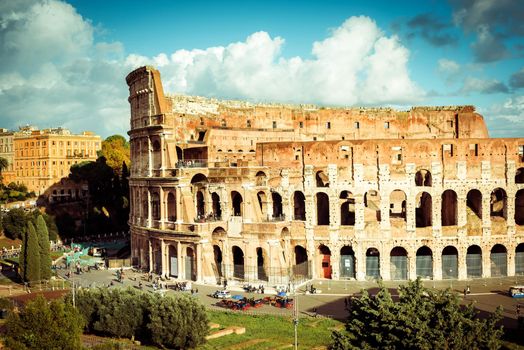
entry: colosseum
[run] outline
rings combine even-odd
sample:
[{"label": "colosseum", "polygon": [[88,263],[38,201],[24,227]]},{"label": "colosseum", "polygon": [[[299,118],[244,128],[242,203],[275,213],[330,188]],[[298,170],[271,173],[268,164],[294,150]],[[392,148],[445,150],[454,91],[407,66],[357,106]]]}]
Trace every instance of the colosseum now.
[{"label": "colosseum", "polygon": [[164,95],[159,72],[151,67],[140,67],[127,76],[131,114],[129,137],[131,145],[131,212],[130,216],[132,256],[135,264],[166,277],[212,283],[224,280],[284,283],[314,278],[407,280],[419,277],[427,279],[461,279],[524,275],[524,138],[490,138],[483,118],[472,106],[416,107],[401,112],[388,108],[330,108],[311,105],[258,104],[239,101],[224,101],[200,97]]}]

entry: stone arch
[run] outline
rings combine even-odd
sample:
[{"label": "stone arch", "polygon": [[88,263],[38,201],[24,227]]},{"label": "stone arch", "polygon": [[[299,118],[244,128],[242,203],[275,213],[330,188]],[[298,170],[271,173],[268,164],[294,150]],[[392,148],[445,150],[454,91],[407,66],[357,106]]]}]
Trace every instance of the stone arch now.
[{"label": "stone arch", "polygon": [[431,195],[427,192],[422,192],[416,195],[416,201],[415,215],[416,221],[416,227],[428,227],[432,226],[432,199]]},{"label": "stone arch", "polygon": [[319,255],[318,253],[318,257],[320,265],[320,273],[318,277],[331,279],[332,275],[331,257],[331,253],[330,248],[323,244],[321,244],[318,249]]},{"label": "stone arch", "polygon": [[430,171],[426,169],[421,169],[416,172],[415,177],[415,185],[418,186],[424,186],[431,187],[432,185],[432,176]]},{"label": "stone arch", "polygon": [[408,254],[405,248],[398,246],[392,249],[390,253],[390,276],[391,280],[404,280],[408,279],[408,263],[407,265],[408,258]]},{"label": "stone arch", "polygon": [[417,250],[416,255],[416,276],[421,278],[432,279],[433,277],[433,263],[432,250],[427,246],[422,246]]},{"label": "stone arch", "polygon": [[492,191],[490,199],[490,217],[500,217],[506,219],[507,217],[507,195],[505,190],[501,188],[497,188]]},{"label": "stone arch", "polygon": [[524,225],[524,189],[521,189],[516,192],[515,199],[515,213],[514,217],[516,225]]},{"label": "stone arch", "polygon": [[168,221],[174,222],[177,220],[176,209],[176,195],[171,191],[170,191],[167,196],[167,215]]},{"label": "stone arch", "polygon": [[316,177],[315,175],[316,183],[316,187],[329,187],[329,177],[321,170],[316,172]]},{"label": "stone arch", "polygon": [[469,207],[468,214],[468,221],[470,221],[470,219],[475,219],[475,216],[478,220],[482,220],[482,196],[481,192],[477,189],[471,189],[467,194],[466,203],[468,209]]},{"label": "stone arch", "polygon": [[162,167],[161,150],[161,146],[159,140],[155,138],[155,139],[152,140],[152,144],[153,162],[153,167],[154,169],[158,169]]},{"label": "stone arch", "polygon": [[457,225],[457,218],[458,214],[457,195],[455,191],[448,189],[442,193],[442,201],[441,214],[442,226],[453,226]]},{"label": "stone arch", "polygon": [[515,275],[524,275],[524,243],[521,243],[516,246],[515,253]]},{"label": "stone arch", "polygon": [[306,221],[306,213],[305,198],[304,194],[300,191],[295,191],[293,195],[294,216],[294,220]]},{"label": "stone arch", "polygon": [[355,254],[352,246],[344,245],[340,251],[340,278],[355,278],[356,274],[355,263]]},{"label": "stone arch", "polygon": [[192,247],[187,247],[186,250],[185,275],[186,279],[193,280],[191,281],[196,281],[196,276],[195,259],[195,255],[194,251]]},{"label": "stone arch", "polygon": [[243,200],[242,196],[239,192],[235,191],[231,191],[232,209],[232,215],[235,216],[242,216],[242,208]]},{"label": "stone arch", "polygon": [[208,182],[208,178],[205,175],[201,173],[197,173],[191,178],[191,182],[189,183],[195,187],[203,187],[207,185],[209,181]]},{"label": "stone arch", "polygon": [[227,234],[224,228],[220,226],[218,226],[213,230],[212,235],[212,241],[216,243],[220,241],[220,240],[224,240],[226,238]]},{"label": "stone arch", "polygon": [[178,146],[176,146],[176,150],[177,158],[178,161],[183,161],[184,157],[183,156],[183,150]]},{"label": "stone arch", "polygon": [[507,250],[505,246],[501,244],[496,244],[492,247],[490,256],[491,276],[494,277],[498,277],[507,276]]},{"label": "stone arch", "polygon": [[365,222],[374,221],[381,221],[381,217],[380,202],[381,200],[379,192],[375,190],[369,190],[364,194],[365,218]]},{"label": "stone arch", "polygon": [[343,201],[340,207],[340,224],[344,226],[351,226],[355,225],[355,199],[351,192],[347,191],[342,191],[339,198]]},{"label": "stone arch", "polygon": [[266,251],[261,247],[257,247],[256,249],[257,265],[257,275],[259,280],[269,281],[268,280],[268,274],[269,266],[270,262],[266,260]]},{"label": "stone arch", "polygon": [[380,254],[378,249],[373,247],[367,249],[366,254],[366,278],[369,278],[376,279],[380,277]]},{"label": "stone arch", "polygon": [[472,245],[468,247],[466,254],[466,260],[467,278],[482,278],[482,250],[480,246],[476,245]]},{"label": "stone arch", "polygon": [[283,211],[282,203],[282,199],[281,195],[277,192],[272,192],[273,212],[273,217],[276,218],[282,218],[284,214]]},{"label": "stone arch", "polygon": [[458,279],[458,252],[455,247],[450,245],[445,247],[442,252],[442,279]]},{"label": "stone arch", "polygon": [[160,220],[161,216],[160,215],[160,197],[158,193],[156,192],[152,192],[151,195],[151,201],[152,215],[152,219],[155,220]]},{"label": "stone arch", "polygon": [[317,217],[317,225],[329,225],[330,223],[329,202],[329,198],[327,194],[322,192],[318,192],[316,195]]},{"label": "stone arch", "polygon": [[267,210],[267,202],[268,204],[267,196],[265,192],[266,191],[259,191],[257,194],[257,198],[260,209],[263,217],[266,219],[268,211]]},{"label": "stone arch", "polygon": [[202,190],[198,190],[196,193],[196,208],[197,218],[200,219],[204,218],[206,214],[205,213],[205,204],[204,195]]},{"label": "stone arch", "polygon": [[220,220],[221,218],[222,210],[221,212],[221,207],[220,196],[215,192],[213,192],[211,196],[212,200],[212,206],[213,218],[216,220]]},{"label": "stone arch", "polygon": [[396,189],[397,190],[392,191],[390,195],[390,211],[389,209],[390,220],[395,219],[400,219],[406,222],[406,201],[407,197],[404,191]]},{"label": "stone arch", "polygon": [[267,175],[262,171],[258,171],[255,176],[255,185],[258,186],[266,186],[267,182]]},{"label": "stone arch", "polygon": [[245,275],[244,272],[244,254],[243,250],[239,247],[235,245],[232,247],[233,263],[233,277],[238,279],[243,280]]},{"label": "stone arch", "polygon": [[293,272],[294,276],[301,276],[305,277],[309,275],[308,261],[308,257],[307,250],[299,244],[294,247],[295,263],[293,266]]},{"label": "stone arch", "polygon": [[524,184],[524,167],[523,167],[516,169],[515,178],[515,183],[518,184]]}]

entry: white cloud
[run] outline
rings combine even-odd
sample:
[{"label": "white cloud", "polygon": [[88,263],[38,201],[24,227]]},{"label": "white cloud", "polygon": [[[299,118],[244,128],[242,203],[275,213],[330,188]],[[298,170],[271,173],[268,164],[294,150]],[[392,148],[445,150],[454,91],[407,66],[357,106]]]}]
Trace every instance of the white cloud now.
[{"label": "white cloud", "polygon": [[491,94],[492,93],[507,93],[508,89],[506,85],[498,80],[492,79],[482,79],[471,77],[467,77],[464,81],[464,85],[460,91],[460,93],[468,95],[468,94],[473,93]]},{"label": "white cloud", "polygon": [[460,64],[452,60],[447,59],[443,58],[438,60],[438,70],[440,73],[449,74],[455,74],[459,72],[460,68]]},{"label": "white cloud", "polygon": [[339,27],[333,30],[329,37],[312,45],[312,60],[299,57],[285,58],[281,53],[285,40],[279,37],[271,38],[267,32],[257,32],[249,36],[245,41],[233,43],[225,47],[213,47],[202,50],[179,50],[168,56],[163,54],[151,58],[135,55],[127,56],[127,63],[136,66],[148,63],[158,66],[162,73],[164,84],[168,91],[226,98],[241,98],[280,102],[313,103],[337,105],[409,104],[419,101],[424,95],[423,91],[410,79],[407,67],[409,52],[399,41],[396,36],[387,37],[369,17],[350,17]]},{"label": "white cloud", "polygon": [[485,116],[490,132],[491,136],[496,137],[522,137],[523,133],[522,122],[524,119],[524,95],[518,95],[509,98],[502,103],[491,106]]}]

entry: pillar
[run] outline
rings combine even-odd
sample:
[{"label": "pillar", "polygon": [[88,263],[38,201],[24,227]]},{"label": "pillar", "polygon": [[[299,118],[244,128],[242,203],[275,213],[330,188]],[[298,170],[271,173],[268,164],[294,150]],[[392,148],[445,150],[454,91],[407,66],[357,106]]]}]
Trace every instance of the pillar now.
[{"label": "pillar", "polygon": [[153,254],[152,243],[150,239],[148,240],[148,244],[149,262],[149,272],[151,273],[153,270]]},{"label": "pillar", "polygon": [[458,253],[458,279],[461,280],[467,279],[467,267],[466,260],[467,246],[466,248],[462,247],[457,247]]},{"label": "pillar", "polygon": [[166,161],[164,157],[165,157],[165,153],[166,153],[164,149],[166,144],[165,141],[165,134],[162,133],[160,136],[160,143],[161,161],[161,168],[160,166],[161,176],[164,177],[165,175],[165,167]]},{"label": "pillar", "polygon": [[148,153],[148,159],[147,163],[148,165],[147,172],[147,176],[150,177],[152,176],[152,168],[153,156],[152,151],[153,153],[151,140],[148,136],[147,140],[148,144],[147,155]]},{"label": "pillar", "polygon": [[148,188],[147,193],[147,206],[148,210],[147,215],[147,227],[150,228],[152,227],[152,211],[151,198],[151,194]]},{"label": "pillar", "polygon": [[166,269],[166,245],[164,239],[162,239],[160,240],[161,246],[161,275],[162,277],[166,277],[167,276]]},{"label": "pillar", "polygon": [[178,274],[178,279],[180,280],[185,279],[185,272],[184,259],[182,255],[182,245],[180,241],[178,241],[177,244],[177,254]]},{"label": "pillar", "polygon": [[195,254],[196,274],[196,279],[197,281],[201,281],[203,279],[202,272],[203,255],[202,252],[202,243],[197,243],[196,245]]},{"label": "pillar", "polygon": [[433,279],[438,280],[442,280],[442,249],[439,247],[434,247],[436,248],[432,251],[433,257]]},{"label": "pillar", "polygon": [[483,278],[487,278],[491,277],[491,250],[489,246],[486,246],[482,247],[482,276]]},{"label": "pillar", "polygon": [[164,190],[162,186],[159,186],[159,198],[160,204],[159,202],[160,209],[159,207],[160,215],[160,223],[159,228],[161,229],[165,229],[165,223],[167,219],[165,214],[166,210],[166,201],[165,194]]}]

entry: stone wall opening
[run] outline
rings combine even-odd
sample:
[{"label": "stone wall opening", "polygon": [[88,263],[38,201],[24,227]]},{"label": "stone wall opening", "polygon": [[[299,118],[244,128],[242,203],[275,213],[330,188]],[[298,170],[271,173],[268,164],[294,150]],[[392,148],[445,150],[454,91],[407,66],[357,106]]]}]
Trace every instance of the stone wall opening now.
[{"label": "stone wall opening", "polygon": [[168,246],[169,266],[169,276],[176,277],[178,277],[179,274],[178,269],[178,261],[177,250],[175,246],[171,245]]},{"label": "stone wall opening", "polygon": [[506,191],[501,188],[497,188],[492,191],[490,199],[490,217],[497,217],[506,219],[507,215],[507,198]]},{"label": "stone wall opening", "polygon": [[265,173],[261,171],[258,171],[255,177],[255,185],[258,186],[266,186],[267,184],[267,177]]},{"label": "stone wall opening", "polygon": [[176,197],[174,193],[173,192],[169,192],[167,198],[167,215],[168,221],[174,222],[177,220],[176,211]]},{"label": "stone wall opening", "polygon": [[305,221],[306,219],[305,201],[305,197],[303,193],[300,191],[295,191],[293,196],[294,216],[294,220]]},{"label": "stone wall opening", "polygon": [[204,196],[202,192],[202,191],[199,190],[196,194],[196,202],[197,216],[200,220],[200,218],[204,218],[206,214],[205,211],[205,205]]},{"label": "stone wall opening", "polygon": [[344,226],[351,226],[355,225],[355,200],[351,192],[347,191],[342,191],[339,198],[342,202],[340,209],[340,224]]},{"label": "stone wall opening", "polygon": [[495,244],[491,250],[490,258],[491,274],[492,277],[500,277],[507,276],[507,250],[505,246],[501,244]]},{"label": "stone wall opening", "polygon": [[524,243],[519,243],[521,244],[518,244],[515,250],[515,274],[518,275],[524,275]]},{"label": "stone wall opening", "polygon": [[324,245],[320,245],[319,248],[319,258],[320,268],[321,274],[320,272],[320,277],[323,278],[331,279],[332,273],[331,260],[331,253],[330,249],[326,246]]},{"label": "stone wall opening", "polygon": [[394,221],[395,219],[399,219],[405,222],[406,220],[406,195],[404,191],[398,189],[393,191],[390,195],[390,208],[389,212],[390,218]]},{"label": "stone wall opening", "polygon": [[317,225],[329,225],[330,223],[329,210],[329,199],[328,195],[322,192],[320,192],[316,194],[317,216]]},{"label": "stone wall opening", "polygon": [[257,267],[258,279],[261,280],[267,281],[268,279],[268,275],[266,270],[268,270],[270,266],[266,266],[265,260],[264,257],[264,251],[261,247],[257,247],[256,249],[257,261]]},{"label": "stone wall opening", "polygon": [[152,143],[153,163],[152,165],[154,169],[158,169],[162,167],[162,163],[161,150],[160,142],[158,140],[154,140]]},{"label": "stone wall opening", "polygon": [[259,205],[263,218],[266,218],[267,216],[267,197],[264,191],[259,191],[257,194],[257,198]]},{"label": "stone wall opening", "polygon": [[219,195],[215,192],[211,194],[212,200],[213,214],[214,218],[220,220],[221,218],[221,213],[222,215],[221,208],[220,198]]},{"label": "stone wall opening", "polygon": [[516,225],[524,225],[524,189],[523,189],[516,191],[515,200],[515,213],[514,217]]},{"label": "stone wall opening", "polygon": [[390,255],[390,276],[391,280],[407,280],[408,276],[407,251],[402,247],[396,247],[391,250]]},{"label": "stone wall opening", "polygon": [[356,274],[355,263],[355,254],[352,247],[346,245],[341,248],[340,255],[340,278],[355,278]]},{"label": "stone wall opening", "polygon": [[468,191],[466,200],[468,221],[478,222],[478,220],[482,220],[482,195],[480,191],[476,189]]},{"label": "stone wall opening", "polygon": [[236,245],[232,247],[233,261],[233,277],[237,278],[238,279],[243,280],[245,276],[244,271],[244,254],[241,248]]},{"label": "stone wall opening", "polygon": [[160,198],[158,193],[154,192],[151,195],[151,200],[152,216],[153,220],[160,220]]},{"label": "stone wall opening", "polygon": [[458,253],[457,249],[453,246],[448,246],[443,249],[442,254],[442,279],[458,279]]},{"label": "stone wall opening", "polygon": [[235,216],[241,216],[242,214],[242,205],[243,201],[242,197],[240,193],[236,191],[232,191],[231,193],[232,207],[232,215]]},{"label": "stone wall opening", "polygon": [[309,273],[308,262],[308,256],[307,251],[303,246],[297,245],[296,245],[294,249],[295,257],[295,264],[293,267],[293,273],[295,276],[308,277]]},{"label": "stone wall opening", "polygon": [[420,192],[416,197],[416,206],[415,210],[416,222],[416,227],[428,227],[432,226],[432,198],[430,194],[426,192]]},{"label": "stone wall opening", "polygon": [[468,247],[466,256],[467,278],[482,278],[482,252],[481,248],[477,245],[472,245]]},{"label": "stone wall opening", "polygon": [[219,285],[221,282],[221,278],[223,278],[223,273],[222,266],[223,258],[221,248],[217,245],[213,245],[214,261],[214,265],[213,269],[217,278]]},{"label": "stone wall opening", "polygon": [[457,195],[455,191],[451,190],[447,190],[442,193],[442,203],[441,212],[442,226],[453,226],[457,225]]},{"label": "stone wall opening", "polygon": [[426,246],[422,246],[417,250],[416,255],[416,276],[426,279],[433,279],[433,263],[432,250]]},{"label": "stone wall opening", "polygon": [[379,192],[375,190],[371,190],[366,192],[364,196],[365,216],[365,222],[381,222],[380,200],[381,201]]},{"label": "stone wall opening", "polygon": [[520,167],[522,168],[518,168],[515,175],[515,183],[518,184],[523,184],[524,182],[524,167]]},{"label": "stone wall opening", "polygon": [[273,218],[277,218],[279,219],[283,218],[282,198],[280,194],[276,192],[272,192],[273,212]]},{"label": "stone wall opening", "polygon": [[371,279],[376,279],[380,277],[380,254],[377,248],[371,248],[367,249],[366,254],[366,278]]},{"label": "stone wall opening", "polygon": [[322,171],[318,171],[316,174],[316,187],[329,187],[329,179],[327,175]]},{"label": "stone wall opening", "polygon": [[185,278],[193,281],[197,281],[196,280],[195,257],[193,248],[187,246],[186,251],[186,259],[185,270],[186,268],[185,274]]},{"label": "stone wall opening", "polygon": [[431,174],[428,170],[424,169],[421,169],[415,173],[415,182],[416,186],[426,186],[431,187],[432,185],[432,178]]}]

